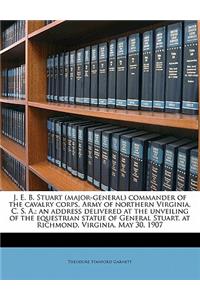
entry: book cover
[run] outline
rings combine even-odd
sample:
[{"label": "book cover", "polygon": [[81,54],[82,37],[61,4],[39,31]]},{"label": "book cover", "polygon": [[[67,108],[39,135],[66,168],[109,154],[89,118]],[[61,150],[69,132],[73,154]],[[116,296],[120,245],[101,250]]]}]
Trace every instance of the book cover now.
[{"label": "book cover", "polygon": [[162,27],[155,30],[155,50],[154,57],[155,55],[154,62],[154,79],[153,100],[153,110],[156,111],[164,111],[165,107],[165,86],[166,66],[166,35],[167,37],[166,31],[166,27]]},{"label": "book cover", "polygon": [[84,56],[85,54],[84,63],[84,102],[83,100],[84,105],[90,105],[90,101],[91,83],[91,47],[89,46],[85,48],[85,51]]},{"label": "book cover", "polygon": [[174,137],[169,136],[171,137],[165,137],[159,140],[151,142],[151,157],[150,162],[151,160],[150,171],[150,175],[149,179],[150,181],[150,190],[153,191],[161,191],[162,189],[163,175],[164,161],[166,145],[170,143],[175,142],[177,139]]},{"label": "book cover", "polygon": [[61,165],[64,170],[68,169],[67,168],[67,153],[68,155],[67,148],[67,130],[68,124],[67,122],[63,122],[62,125],[62,161]]},{"label": "book cover", "polygon": [[90,101],[91,106],[98,106],[98,68],[98,45],[93,45],[91,49],[91,103]]},{"label": "book cover", "polygon": [[130,180],[130,190],[133,191],[142,191],[146,190],[147,171],[148,157],[148,145],[149,141],[153,141],[159,138],[160,135],[156,133],[151,133],[153,134],[149,134],[136,137],[132,139],[131,156]]},{"label": "book cover", "polygon": [[113,126],[108,125],[107,127],[99,128],[95,129],[94,132],[94,168],[93,179],[93,183],[96,187],[100,188],[101,186],[101,170],[102,162],[101,164],[102,146],[102,137],[103,131],[112,129]]},{"label": "book cover", "polygon": [[77,174],[79,178],[84,180],[85,179],[87,178],[87,169],[88,151],[88,130],[90,127],[94,127],[94,123],[90,123],[92,124],[80,125],[78,127],[78,172]]},{"label": "book cover", "polygon": [[85,121],[79,120],[81,121],[77,121],[71,124],[71,171],[72,175],[77,176],[78,174],[78,126],[79,126],[83,124],[87,124],[88,122],[89,121]]},{"label": "book cover", "polygon": [[178,152],[177,165],[176,187],[176,191],[187,191],[189,187],[189,176],[190,160],[190,156],[191,150],[197,147],[197,143],[196,142],[192,142],[179,148]]},{"label": "book cover", "polygon": [[59,98],[59,56],[57,53],[54,57],[54,89],[53,100],[54,102],[58,102]]},{"label": "book cover", "polygon": [[69,80],[70,82],[69,77],[70,73],[69,64],[69,52],[65,52],[64,57],[65,57],[64,60],[64,65],[65,63],[64,68],[64,102],[68,103],[69,101]]},{"label": "book cover", "polygon": [[141,103],[141,110],[146,110],[151,111],[153,106],[153,78],[154,58],[154,32],[155,31],[151,30],[143,33],[143,38],[142,59],[142,82]]},{"label": "book cover", "polygon": [[109,125],[105,124],[96,124],[94,127],[88,128],[88,151],[87,168],[87,181],[90,181],[88,182],[93,183],[94,177],[94,133],[96,129],[101,128],[105,128]]},{"label": "book cover", "polygon": [[107,43],[103,43],[99,44],[99,86],[98,90],[99,94],[98,93],[99,103],[99,107],[107,107],[108,97],[108,48]]},{"label": "book cover", "polygon": [[117,42],[117,78],[116,97],[116,106],[117,108],[126,109],[127,105],[127,37],[122,37],[124,38],[119,38]]},{"label": "book cover", "polygon": [[184,21],[184,42],[183,65],[183,80],[182,109],[182,113],[191,114],[198,114],[198,57],[198,38],[197,21]]},{"label": "book cover", "polygon": [[70,52],[70,56],[69,61],[70,59],[70,64],[69,71],[70,69],[69,80],[69,103],[71,104],[75,104],[75,100],[76,84],[76,52],[75,50]]},{"label": "book cover", "polygon": [[59,102],[64,102],[64,97],[65,85],[64,87],[65,80],[64,76],[65,60],[65,54],[66,53],[62,52],[59,57]]},{"label": "book cover", "polygon": [[61,167],[62,163],[62,134],[63,136],[62,129],[62,121],[59,120],[55,122],[55,165],[58,165],[56,166]]},{"label": "book cover", "polygon": [[144,131],[135,131],[121,136],[120,147],[120,153],[119,172],[119,190],[122,191],[129,191],[130,189],[130,178],[131,162],[132,138],[134,138],[134,137],[146,134],[146,132]]},{"label": "book cover", "polygon": [[109,43],[109,53],[108,72],[108,107],[111,108],[115,108],[116,104],[116,58],[117,46],[116,40],[111,40]]},{"label": "book cover", "polygon": [[75,99],[76,104],[83,104],[84,92],[84,48],[77,50],[76,59],[76,101]]},{"label": "book cover", "polygon": [[51,101],[51,103],[54,99],[54,76],[55,78],[54,74],[55,70],[54,63],[54,55],[52,55],[50,59],[50,97],[49,101]]},{"label": "book cover", "polygon": [[119,172],[120,154],[120,147],[121,135],[126,134],[131,132],[131,130],[129,129],[124,129],[124,131],[115,133],[112,135],[111,148],[111,173],[110,186],[110,190],[113,191],[118,191],[119,189]]},{"label": "book cover", "polygon": [[110,190],[111,172],[111,149],[112,135],[115,133],[124,131],[124,128],[112,128],[114,129],[104,131],[102,135],[102,143],[101,148],[102,146],[101,159],[101,189],[105,191],[109,191]]},{"label": "book cover", "polygon": [[[50,100],[51,88],[50,71],[50,67],[51,59],[50,55],[47,59],[47,72],[46,70],[47,74],[47,101],[48,101]],[[5,96],[4,93],[3,96]],[[5,91],[5,86],[4,89]]]},{"label": "book cover", "polygon": [[177,164],[177,158],[178,148],[183,145],[188,143],[191,141],[188,139],[181,139],[176,142],[166,145],[165,155],[164,162],[163,181],[162,186],[162,190],[167,191],[174,191],[176,186],[176,182]]},{"label": "book cover", "polygon": [[190,153],[190,158],[189,175],[189,179],[188,190],[191,191],[197,191],[198,189],[198,149],[196,148],[197,149],[192,149]]},{"label": "book cover", "polygon": [[166,80],[165,109],[168,112],[174,112],[178,113],[181,111],[182,91],[182,57],[183,59],[182,51],[183,53],[182,45],[183,41],[182,32],[182,24],[180,21],[179,23],[168,25],[167,30],[167,49],[166,72]]},{"label": "book cover", "polygon": [[141,94],[140,96],[141,84],[141,37],[139,33],[137,33],[130,36],[129,35],[128,42],[128,76],[127,97],[127,109],[138,110],[140,107],[140,100]]}]

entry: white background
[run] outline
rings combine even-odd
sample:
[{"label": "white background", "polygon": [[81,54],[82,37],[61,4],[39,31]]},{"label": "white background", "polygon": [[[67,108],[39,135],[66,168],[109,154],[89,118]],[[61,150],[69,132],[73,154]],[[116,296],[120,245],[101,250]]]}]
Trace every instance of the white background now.
[{"label": "white background", "polygon": [[[28,1],[20,0],[2,0],[0,10],[0,19],[64,19],[68,20],[77,19],[124,19],[135,20],[139,19],[144,20],[157,20],[161,19],[166,20],[172,19],[176,20],[200,19],[200,13],[198,1],[194,0],[181,1],[169,0],[141,0],[121,1],[95,0],[91,1],[85,0],[80,1],[54,0],[43,1],[33,0]],[[18,299],[23,300],[39,300],[43,299],[54,300],[74,299],[89,300],[114,300],[112,299],[129,300],[135,299],[140,300],[173,300],[177,299],[186,300],[199,300],[200,281],[100,281],[34,281],[5,281],[0,283],[0,298],[4,300]]]},{"label": "white background", "polygon": [[[0,192],[0,232],[66,232],[133,232],[196,232],[200,232],[200,207],[199,192],[184,192],[180,194],[179,192],[170,192],[166,193],[171,196],[172,195],[182,197],[187,196],[186,200],[182,201],[177,200],[177,202],[188,202],[192,208],[187,209],[190,211],[190,221],[164,221],[162,227],[148,227],[147,222],[145,223],[146,227],[144,228],[129,228],[131,227],[123,228],[86,228],[82,226],[82,222],[79,220],[80,228],[37,228],[37,222],[26,221],[26,222],[20,220],[18,221],[10,221],[8,216],[12,215],[10,213],[10,209],[9,202],[13,201],[15,195],[17,195],[17,199],[21,199],[20,192],[15,193],[13,192]],[[27,194],[33,195],[34,199],[37,199],[37,194],[50,195],[50,194],[55,195],[65,195],[88,195],[88,192],[83,193],[79,192],[69,192],[65,193],[57,192],[41,192],[39,193],[35,192],[29,193]],[[134,194],[137,196],[147,195],[145,192],[139,192],[135,193],[131,192],[126,192],[127,197]],[[157,195],[159,196],[162,194],[159,192],[150,192],[147,194],[153,196]],[[97,195],[105,195],[105,192],[90,192],[90,194]],[[116,192],[107,192],[108,196],[112,194],[116,195]],[[125,193],[119,191],[117,195],[124,195]],[[176,208],[166,207],[169,209],[176,209]],[[172,201],[166,200],[165,202],[174,202]],[[176,207],[178,209],[182,209],[182,207]],[[40,201],[34,200],[37,202],[42,202],[40,199]],[[142,202],[138,200],[134,202]],[[170,216],[170,214],[166,214],[166,216]],[[181,219],[182,217],[185,215],[181,215]],[[137,224],[134,222],[134,226]],[[87,202],[92,202],[90,201],[84,201]],[[164,201],[158,200],[160,202]],[[106,201],[107,203],[110,201]]]},{"label": "white background", "polygon": [[5,281],[0,283],[0,295],[2,295],[1,299],[6,300],[16,299],[19,300],[76,300],[150,300],[199,300],[200,281]]},{"label": "white background", "polygon": [[198,0],[162,0],[125,0],[121,1],[113,0],[78,0],[74,1],[58,0],[47,0],[49,1],[33,0],[28,1],[20,0],[11,0],[7,1],[3,0],[1,2],[1,14],[0,12],[1,19],[46,19],[85,20],[101,20],[105,19],[110,20],[186,20],[199,19]]}]

